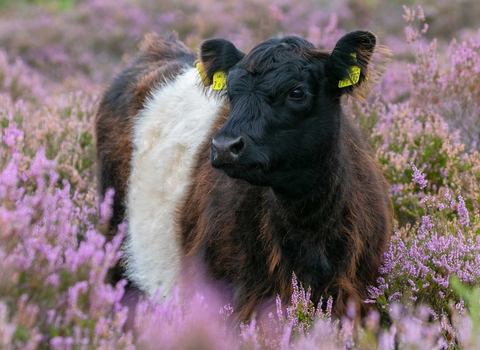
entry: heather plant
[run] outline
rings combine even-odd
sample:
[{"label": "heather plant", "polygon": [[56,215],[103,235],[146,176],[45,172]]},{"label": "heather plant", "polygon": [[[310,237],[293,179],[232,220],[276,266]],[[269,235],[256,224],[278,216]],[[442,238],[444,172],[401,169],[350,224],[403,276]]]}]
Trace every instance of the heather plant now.
[{"label": "heather plant", "polygon": [[136,346],[141,349],[175,349],[179,348],[218,349],[334,349],[354,348],[359,349],[439,349],[456,348],[456,341],[467,349],[474,349],[479,340],[476,332],[478,326],[473,319],[478,311],[478,288],[473,290],[460,283],[452,282],[456,293],[472,303],[472,308],[468,317],[466,309],[458,307],[452,311],[452,322],[444,316],[432,321],[431,310],[426,306],[415,307],[392,301],[388,307],[390,326],[382,326],[380,313],[373,310],[362,321],[355,312],[356,306],[350,305],[346,316],[340,319],[333,319],[331,315],[332,299],[328,299],[315,307],[311,303],[308,291],[293,277],[292,281],[294,289],[292,300],[288,305],[283,305],[277,298],[275,311],[269,313],[268,317],[234,326],[228,321],[233,311],[230,305],[218,308],[211,293],[199,294],[185,303],[180,302],[176,293],[171,300],[158,303],[145,299],[138,305],[135,329],[137,336]]},{"label": "heather plant", "polygon": [[[467,202],[468,209],[478,211],[479,154],[476,149],[478,103],[479,92],[476,85],[478,52],[474,39],[461,43],[463,60],[454,57],[443,63],[435,51],[436,39],[429,43],[422,40],[428,28],[425,24],[425,14],[420,6],[416,12],[404,7],[406,23],[406,39],[416,48],[415,62],[407,64],[407,70],[401,75],[389,80],[390,70],[385,75],[385,81],[375,88],[380,95],[390,88],[386,83],[393,83],[393,90],[398,92],[385,96],[380,96],[366,105],[350,101],[349,105],[353,117],[370,138],[372,146],[388,180],[392,185],[391,190],[394,207],[400,224],[419,222],[425,214],[424,207],[419,201],[423,198],[423,194],[416,194],[414,184],[410,181],[413,171],[410,164],[414,163],[427,174],[428,184],[427,189],[434,195],[448,191],[452,193],[462,192]],[[449,53],[455,51],[459,45],[454,39],[448,48]]]},{"label": "heather plant", "polygon": [[[453,137],[448,133],[449,127],[437,116],[439,123],[433,123],[428,127],[437,132],[429,132],[419,124],[413,128],[415,122],[421,122],[422,118],[417,116],[412,124],[409,122],[410,114],[401,119],[411,126],[408,133],[402,134],[412,139],[393,142],[394,148],[386,148],[390,153],[390,164],[394,158],[399,162],[393,173],[386,171],[396,182],[392,187],[392,195],[399,222],[391,241],[390,247],[384,256],[384,260],[377,286],[371,288],[371,300],[366,302],[376,303],[384,317],[391,316],[390,305],[397,300],[405,305],[428,305],[428,312],[430,319],[439,321],[443,336],[444,347],[453,348],[458,337],[456,328],[452,325],[450,320],[465,313],[464,304],[450,284],[451,277],[456,276],[463,282],[470,285],[480,285],[480,237],[478,233],[478,173],[475,159],[478,155],[477,151],[466,152],[457,135]],[[434,175],[424,170],[419,170],[415,164],[404,165],[402,155],[409,159],[415,159]],[[425,139],[419,141],[415,136],[418,129]],[[406,180],[407,175],[411,175],[411,181]],[[378,154],[386,154],[382,148]],[[417,151],[418,146],[427,148]],[[411,145],[415,148],[412,156]],[[385,127],[383,135],[388,135]],[[435,159],[424,159],[431,156]]]},{"label": "heather plant", "polygon": [[38,73],[31,68],[24,64],[18,56],[13,63],[11,63],[5,51],[0,48],[0,94],[14,101],[20,99],[30,101],[38,101],[38,100],[46,97],[46,92],[42,87],[41,78]]},{"label": "heather plant", "polygon": [[[119,258],[120,235],[108,244],[103,235],[95,229],[96,208],[87,204],[92,191],[82,194],[72,190],[66,178],[58,185],[59,175],[55,169],[55,162],[46,158],[44,149],[39,150],[32,159],[25,157],[18,149],[23,140],[23,132],[10,126],[10,130],[3,133],[3,157],[5,161],[0,177],[0,220],[2,227],[0,239],[1,244],[2,268],[0,275],[0,304],[3,312],[1,329],[6,330],[2,338],[2,348],[44,348],[61,349],[86,346],[107,349],[128,348],[132,339],[122,328],[126,318],[126,309],[119,303],[123,293],[124,282],[114,286],[103,283],[109,267],[113,266]],[[109,212],[105,209],[99,223],[105,222]]]},{"label": "heather plant", "polygon": [[[107,244],[102,233],[109,214],[108,203],[103,204],[99,220],[97,213],[96,196],[91,169],[93,162],[93,140],[90,126],[93,113],[93,99],[80,94],[49,96],[44,106],[36,105],[48,88],[27,77],[31,71],[18,60],[12,68],[5,59],[3,75],[4,82],[17,81],[21,89],[12,89],[12,83],[4,83],[7,92],[0,97],[0,131],[2,136],[0,146],[0,254],[2,258],[2,270],[0,274],[0,347],[5,349],[28,348],[48,348],[59,349],[89,347],[109,349],[129,348],[133,339],[123,329],[127,310],[120,303],[124,290],[124,283],[113,286],[104,283],[106,271],[118,261],[121,236]],[[32,95],[28,87],[36,89]],[[53,84],[50,92],[56,91]]]},{"label": "heather plant", "polygon": [[[231,314],[225,306],[218,304],[218,294],[206,288],[185,301],[181,301],[176,292],[169,300],[159,302],[143,299],[136,307],[136,314],[134,327],[135,335],[135,344],[137,349],[185,349],[189,348],[202,349],[234,349],[239,346],[227,322],[228,318]],[[227,316],[222,317],[222,312],[227,312]]]},{"label": "heather plant", "polygon": [[478,143],[478,137],[480,130],[478,126],[478,111],[480,107],[478,78],[480,59],[480,43],[472,38],[459,43],[454,38],[448,47],[446,55],[449,61],[447,70],[438,60],[443,59],[436,53],[437,41],[433,40],[430,44],[417,53],[415,64],[410,66],[412,77],[412,87],[411,91],[412,97],[412,106],[422,108],[428,107],[432,112],[440,114],[453,128],[460,130],[463,142],[476,148]]}]

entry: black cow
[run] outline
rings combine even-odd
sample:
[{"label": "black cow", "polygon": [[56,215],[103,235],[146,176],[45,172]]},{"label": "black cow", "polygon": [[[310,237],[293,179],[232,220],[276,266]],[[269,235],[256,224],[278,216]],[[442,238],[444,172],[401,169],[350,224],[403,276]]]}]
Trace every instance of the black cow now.
[{"label": "black cow", "polygon": [[341,37],[332,52],[321,51],[306,40],[291,36],[266,40],[244,55],[228,41],[219,38],[202,43],[197,68],[194,55],[175,39],[161,40],[152,34],[144,40],[138,60],[116,79],[101,102],[96,121],[100,189],[103,194],[111,185],[117,190],[113,224],[126,220],[129,226],[127,238],[124,244],[126,276],[139,288],[153,294],[158,287],[167,295],[193,266],[204,265],[208,280],[224,282],[233,293],[233,303],[239,318],[247,320],[263,301],[278,295],[285,300],[290,299],[292,274],[312,288],[312,302],[333,295],[335,315],[344,314],[347,300],[354,300],[363,308],[367,286],[375,282],[383,253],[387,248],[391,227],[391,207],[386,184],[366,142],[360,132],[342,112],[341,98],[345,93],[353,95],[369,75],[369,63],[376,45],[375,35],[365,31],[356,31]]}]

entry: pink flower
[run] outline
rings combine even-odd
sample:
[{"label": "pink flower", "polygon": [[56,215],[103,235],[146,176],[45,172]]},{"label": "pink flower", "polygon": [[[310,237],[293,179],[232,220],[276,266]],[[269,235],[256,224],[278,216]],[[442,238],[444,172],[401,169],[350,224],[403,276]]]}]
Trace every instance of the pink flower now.
[{"label": "pink flower", "polygon": [[421,189],[423,189],[427,186],[428,182],[425,178],[425,174],[421,173],[416,166],[412,163],[411,165],[412,169],[414,172],[412,177],[412,181],[415,183],[419,184]]}]

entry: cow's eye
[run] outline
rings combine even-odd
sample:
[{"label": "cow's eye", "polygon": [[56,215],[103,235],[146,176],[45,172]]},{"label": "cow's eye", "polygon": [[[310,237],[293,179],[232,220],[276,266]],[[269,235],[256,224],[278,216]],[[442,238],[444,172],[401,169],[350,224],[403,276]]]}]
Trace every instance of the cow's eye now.
[{"label": "cow's eye", "polygon": [[293,99],[302,99],[305,95],[305,93],[303,89],[301,88],[295,88],[295,89],[291,91],[289,97]]}]

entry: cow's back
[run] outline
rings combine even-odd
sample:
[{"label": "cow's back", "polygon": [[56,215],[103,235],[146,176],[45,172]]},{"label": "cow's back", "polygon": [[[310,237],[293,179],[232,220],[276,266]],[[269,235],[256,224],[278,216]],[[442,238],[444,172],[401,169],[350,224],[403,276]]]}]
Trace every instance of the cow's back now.
[{"label": "cow's back", "polygon": [[[141,111],[156,89],[168,84],[187,67],[191,67],[196,56],[173,37],[163,40],[156,35],[152,34],[146,36],[140,46],[140,52],[134,63],[128,68],[118,75],[105,93],[99,105],[95,121],[98,170],[98,189],[102,199],[109,188],[113,188],[115,192],[113,207],[113,215],[110,221],[107,237],[108,241],[115,235],[118,224],[125,220],[126,196],[131,169],[132,145],[132,133],[134,126],[142,116]],[[121,278],[123,273],[123,267],[117,266],[112,272],[111,281],[115,282]]]}]

